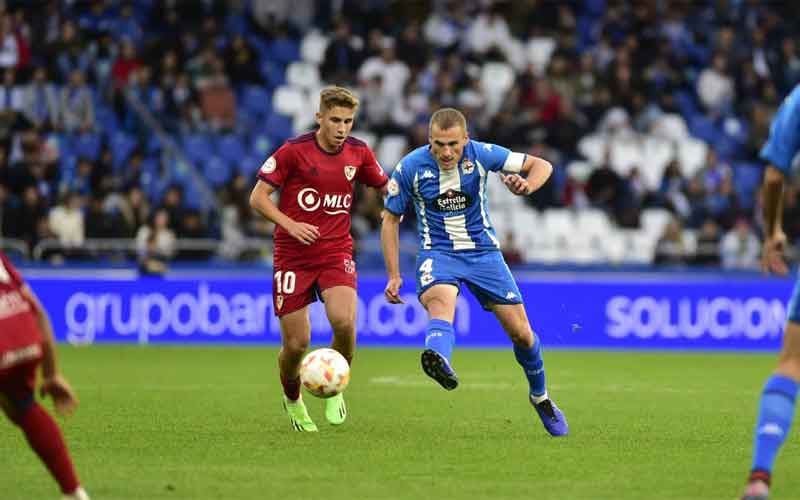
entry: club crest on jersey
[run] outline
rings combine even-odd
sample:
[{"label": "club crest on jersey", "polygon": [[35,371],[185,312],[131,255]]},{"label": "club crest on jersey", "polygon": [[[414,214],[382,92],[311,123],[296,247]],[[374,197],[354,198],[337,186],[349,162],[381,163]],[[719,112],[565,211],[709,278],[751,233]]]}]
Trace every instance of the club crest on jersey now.
[{"label": "club crest on jersey", "polygon": [[473,162],[469,159],[465,159],[462,163],[462,167],[464,174],[471,174],[473,171],[475,166]]},{"label": "club crest on jersey", "polygon": [[270,174],[275,171],[277,165],[274,157],[270,156],[262,165],[260,171],[265,174]]},{"label": "club crest on jersey", "polygon": [[284,298],[282,295],[278,295],[276,298],[276,308],[280,311],[282,308],[284,302]]},{"label": "club crest on jersey", "polygon": [[355,262],[351,259],[344,259],[344,271],[349,274],[351,274],[355,273]]},{"label": "club crest on jersey", "polygon": [[393,177],[389,181],[387,188],[389,196],[395,196],[399,194],[400,190],[398,183]]},{"label": "club crest on jersey", "polygon": [[356,171],[356,166],[347,165],[345,166],[344,167],[344,174],[345,176],[348,181],[352,181],[355,175]]}]

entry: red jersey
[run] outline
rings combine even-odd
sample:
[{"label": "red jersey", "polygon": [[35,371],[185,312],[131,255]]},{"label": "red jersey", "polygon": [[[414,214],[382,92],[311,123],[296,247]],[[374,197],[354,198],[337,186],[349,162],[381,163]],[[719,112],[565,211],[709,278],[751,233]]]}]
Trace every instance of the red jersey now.
[{"label": "red jersey", "polygon": [[25,282],[4,253],[0,252],[0,370],[7,368],[18,361],[15,357],[31,352],[29,348],[37,345],[42,341],[41,336],[34,312],[33,307],[23,295],[21,289]]},{"label": "red jersey", "polygon": [[276,227],[274,237],[276,262],[287,258],[298,261],[318,262],[328,256],[352,255],[351,220],[350,215],[355,181],[377,189],[388,182],[388,177],[378,163],[372,150],[362,141],[348,136],[339,151],[333,153],[325,152],[317,142],[315,133],[311,132],[288,141],[264,162],[258,174],[259,179],[280,189],[279,210],[295,221],[319,226],[320,236],[312,245],[304,245],[291,236],[280,226]]}]

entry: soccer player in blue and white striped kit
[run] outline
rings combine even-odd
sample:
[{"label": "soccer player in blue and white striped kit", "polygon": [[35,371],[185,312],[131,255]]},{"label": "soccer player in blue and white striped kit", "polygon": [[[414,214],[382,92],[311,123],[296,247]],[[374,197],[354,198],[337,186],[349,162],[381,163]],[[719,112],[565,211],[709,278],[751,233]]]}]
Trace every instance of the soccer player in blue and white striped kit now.
[{"label": "soccer player in blue and white striped kit", "polygon": [[[795,285],[789,306],[787,323],[784,331],[783,344],[776,369],[767,381],[761,395],[753,445],[753,460],[749,480],[741,500],[767,500],[774,460],[789,431],[794,415],[800,377],[800,280]],[[768,163],[764,176],[762,187],[763,202],[764,238],[762,253],[762,267],[764,271],[785,275],[789,271],[782,255],[786,244],[786,237],[782,229],[782,205],[784,186],[787,177],[792,175],[792,161],[800,151],[800,84],[784,99],[773,120],[769,138],[760,153],[762,159]]]},{"label": "soccer player in blue and white striped kit", "polygon": [[385,295],[390,303],[402,303],[399,293],[402,282],[399,269],[399,223],[402,215],[412,204],[416,213],[421,246],[416,261],[416,288],[419,299],[428,312],[429,320],[421,362],[424,372],[449,391],[458,387],[458,378],[451,365],[454,336],[453,323],[457,296],[462,284],[466,285],[486,310],[493,312],[513,343],[514,354],[529,381],[529,399],[547,430],[554,437],[568,434],[567,419],[547,394],[540,341],[530,327],[519,289],[501,253],[499,243],[489,218],[486,188],[487,177],[493,172],[500,174],[509,190],[518,195],[527,195],[539,189],[552,174],[552,166],[548,161],[491,144],[475,141],[468,138],[466,121],[462,113],[453,108],[442,108],[432,115],[429,127],[429,145],[416,149],[404,157],[396,167],[388,184],[381,236],[388,277]]}]

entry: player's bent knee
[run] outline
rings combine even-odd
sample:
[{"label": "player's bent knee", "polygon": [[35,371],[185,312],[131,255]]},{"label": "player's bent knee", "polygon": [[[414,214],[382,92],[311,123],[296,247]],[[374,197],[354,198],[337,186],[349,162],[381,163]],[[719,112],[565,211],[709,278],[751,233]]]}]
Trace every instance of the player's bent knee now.
[{"label": "player's bent knee", "polygon": [[348,315],[339,315],[335,316],[331,316],[329,320],[331,327],[334,333],[339,335],[346,334],[344,335],[351,334],[355,329],[355,318]]}]

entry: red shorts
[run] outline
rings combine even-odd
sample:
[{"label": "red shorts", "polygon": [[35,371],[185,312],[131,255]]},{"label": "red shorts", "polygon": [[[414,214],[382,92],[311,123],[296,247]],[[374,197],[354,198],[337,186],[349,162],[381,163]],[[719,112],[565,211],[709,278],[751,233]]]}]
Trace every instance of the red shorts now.
[{"label": "red shorts", "polygon": [[275,262],[273,280],[273,303],[275,315],[279,317],[301,309],[321,297],[321,292],[335,286],[346,286],[356,289],[357,276],[355,263],[351,257],[343,256],[324,263],[316,264],[294,264],[288,259]]},{"label": "red shorts", "polygon": [[35,388],[36,370],[42,356],[42,340],[38,329],[25,322],[26,318],[15,318],[21,321],[4,321],[0,327],[0,393],[12,401],[24,400],[32,394]]}]

